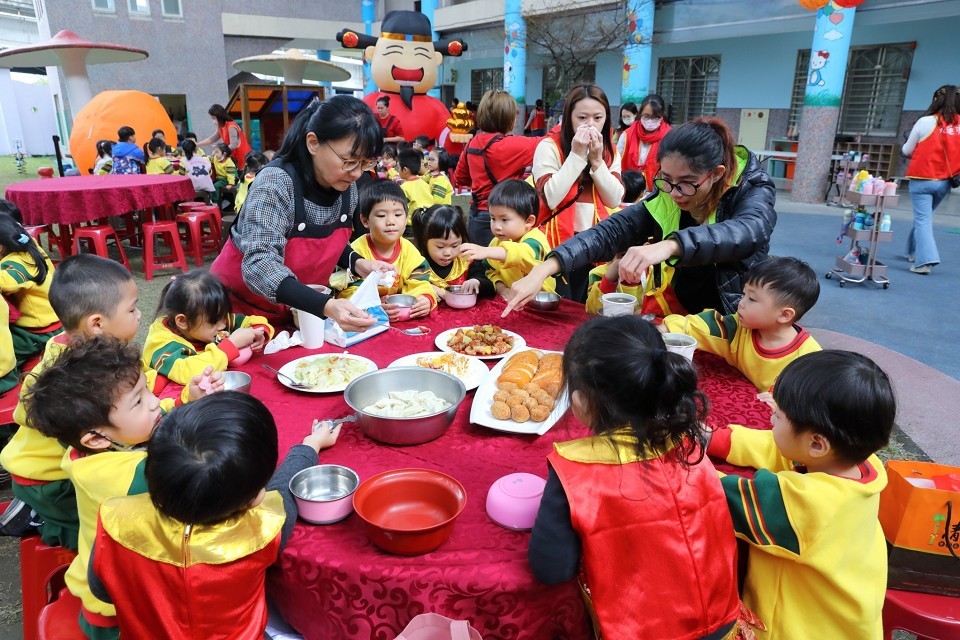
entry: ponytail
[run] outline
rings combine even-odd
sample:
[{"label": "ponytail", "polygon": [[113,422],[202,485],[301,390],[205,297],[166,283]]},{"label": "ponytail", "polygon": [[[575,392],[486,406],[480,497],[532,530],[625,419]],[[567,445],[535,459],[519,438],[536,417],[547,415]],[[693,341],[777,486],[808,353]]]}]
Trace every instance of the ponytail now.
[{"label": "ponytail", "polygon": [[0,245],[7,254],[18,253],[25,253],[29,255],[37,270],[37,274],[29,279],[39,285],[47,279],[48,269],[46,262],[46,256],[34,239],[30,237],[25,228],[9,214],[0,214]]},{"label": "ponytail", "polygon": [[657,162],[662,163],[662,159],[672,154],[680,155],[694,172],[704,174],[722,165],[725,169],[724,175],[714,183],[710,190],[707,201],[710,211],[715,210],[723,194],[734,182],[737,171],[737,159],[735,149],[735,142],[728,126],[718,118],[705,117],[696,119],[673,128],[666,134],[659,144]]},{"label": "ponytail", "polygon": [[197,145],[193,140],[187,139],[182,142],[181,148],[187,160],[191,160],[196,150]]}]

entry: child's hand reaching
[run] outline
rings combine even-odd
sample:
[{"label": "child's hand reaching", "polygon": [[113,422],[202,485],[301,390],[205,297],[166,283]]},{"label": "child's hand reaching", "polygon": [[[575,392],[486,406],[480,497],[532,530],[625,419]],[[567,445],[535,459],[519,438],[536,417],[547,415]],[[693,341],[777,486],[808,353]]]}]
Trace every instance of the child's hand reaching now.
[{"label": "child's hand reaching", "polygon": [[194,376],[188,387],[188,401],[193,402],[207,395],[223,391],[224,384],[222,372],[214,370],[213,366],[207,366],[201,375]]},{"label": "child's hand reaching", "polygon": [[312,433],[303,439],[302,444],[309,446],[317,452],[331,447],[336,443],[343,423],[337,425],[331,430],[332,421],[326,420],[324,421],[314,420],[312,426]]},{"label": "child's hand reaching", "polygon": [[416,301],[411,308],[410,318],[419,318],[428,315],[434,302],[427,296],[421,295],[416,297]]},{"label": "child's hand reaching", "polygon": [[489,255],[489,247],[485,247],[472,243],[464,243],[460,245],[460,255],[466,259],[472,261],[488,259]]},{"label": "child's hand reaching", "polygon": [[618,254],[615,258],[608,263],[604,277],[610,282],[615,284],[619,283],[619,264],[623,254]]},{"label": "child's hand reaching", "polygon": [[480,283],[478,279],[474,278],[465,281],[462,285],[461,292],[467,294],[479,293]]},{"label": "child's hand reaching", "polygon": [[258,338],[258,333],[261,341],[263,337],[263,330],[247,327],[243,327],[235,330],[228,338],[232,344],[239,349],[245,347],[252,346]]},{"label": "child's hand reaching", "polygon": [[267,336],[266,332],[263,328],[259,327],[253,327],[254,331],[256,332],[256,336],[250,346],[252,350],[257,352],[261,351],[267,342]]}]

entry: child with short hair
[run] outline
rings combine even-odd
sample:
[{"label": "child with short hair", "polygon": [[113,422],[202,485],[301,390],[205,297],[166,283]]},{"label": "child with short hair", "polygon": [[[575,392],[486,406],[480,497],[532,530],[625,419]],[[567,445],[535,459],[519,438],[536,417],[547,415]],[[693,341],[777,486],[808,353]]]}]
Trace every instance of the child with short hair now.
[{"label": "child with short hair", "polygon": [[739,616],[734,532],[716,469],[704,453],[706,398],[699,390],[696,367],[682,356],[668,351],[654,326],[636,316],[590,319],[575,331],[563,353],[562,380],[574,416],[595,435],[555,445],[548,457],[548,478],[529,543],[528,556],[535,578],[551,585],[581,576],[581,586],[595,610],[595,626],[604,638],[646,638],[733,639]]},{"label": "child with short hair", "polygon": [[621,207],[625,208],[634,204],[642,197],[646,189],[644,174],[640,171],[624,171],[621,176],[621,180],[624,186],[624,195],[622,199]]},{"label": "child with short hair", "polygon": [[17,367],[21,366],[32,357],[43,351],[47,342],[62,331],[62,325],[49,301],[49,290],[55,271],[54,266],[45,252],[12,215],[0,212],[0,292],[18,312],[19,316],[10,327]]},{"label": "child with short hair", "polygon": [[452,205],[453,188],[447,173],[450,169],[449,156],[443,148],[433,148],[426,156],[427,171],[422,178],[429,184],[434,204]]},{"label": "child with short hair", "polygon": [[[423,156],[421,152],[412,149],[399,151],[399,175],[402,180],[401,187],[406,197],[407,203],[407,210],[411,213],[421,208],[428,208],[434,204],[431,188],[429,183],[420,178],[423,168]],[[411,225],[412,221],[408,217],[407,226]]]},{"label": "child with short hair", "polygon": [[143,152],[146,159],[146,174],[151,175],[172,175],[176,173],[180,175],[185,175],[185,169],[182,164],[179,171],[175,169],[171,161],[166,158],[166,144],[162,139],[154,137],[147,143],[143,146]]},{"label": "child with short hair", "polygon": [[[137,346],[105,335],[76,341],[39,375],[23,398],[30,424],[44,435],[68,445],[60,466],[76,491],[76,505],[79,516],[79,537],[78,554],[66,572],[65,581],[72,594],[81,600],[80,626],[88,638],[117,637],[114,606],[100,600],[90,591],[87,577],[89,559],[96,533],[97,514],[102,502],[111,497],[143,493],[147,489],[143,474],[145,452],[141,446],[149,440],[162,415],[160,402],[152,392],[142,369]],[[194,380],[190,386],[190,399],[199,399],[204,393]]]},{"label": "child with short hair", "polygon": [[871,359],[852,352],[827,350],[805,355],[786,366],[773,387],[772,431],[751,429],[734,425],[714,431],[707,453],[732,463],[758,469],[753,479],[732,475],[721,478],[737,537],[751,545],[742,599],[766,625],[766,632],[757,632],[757,638],[853,638],[879,640],[884,636],[881,617],[887,582],[887,554],[885,538],[878,521],[879,499],[888,477],[876,452],[888,443],[896,413],[895,395],[888,377]]},{"label": "child with short hair", "polygon": [[386,179],[396,182],[402,182],[397,168],[398,158],[398,151],[396,145],[389,143],[385,143],[383,149],[381,160],[381,165],[385,172]]},{"label": "child with short hair", "polygon": [[[460,246],[461,255],[470,260],[486,260],[487,278],[493,283],[497,293],[508,300],[512,297],[511,285],[528,274],[533,267],[543,261],[550,249],[546,236],[537,227],[537,215],[539,208],[539,200],[535,189],[522,180],[511,179],[502,181],[495,186],[488,197],[491,230],[494,236],[487,248],[467,242]],[[552,292],[556,290],[555,279],[549,276],[544,282],[543,290]]]},{"label": "child with short hair", "polygon": [[469,262],[459,255],[459,249],[462,243],[468,241],[466,219],[460,206],[435,205],[427,209],[416,211],[413,217],[413,229],[414,241],[418,250],[425,257],[430,268],[430,281],[436,294],[441,300],[445,299],[448,287],[456,285],[462,286],[462,293],[479,293],[492,296],[493,290],[492,285],[487,279],[468,278]]},{"label": "child with short hair", "polygon": [[771,257],[751,267],[745,277],[744,292],[735,314],[723,315],[715,310],[707,310],[695,315],[669,315],[664,318],[663,327],[670,332],[684,333],[697,339],[699,349],[722,357],[741,372],[761,391],[768,391],[786,365],[803,355],[822,350],[815,339],[797,323],[817,301],[820,289],[818,278],[808,264],[794,257]]},{"label": "child with short hair", "polygon": [[97,158],[92,173],[96,175],[104,175],[112,173],[113,164],[112,153],[114,142],[110,140],[99,140],[96,144]]},{"label": "child with short hair", "polygon": [[[90,573],[91,589],[103,599],[115,603],[121,634],[134,638],[220,637],[262,638],[266,624],[265,576],[289,539],[297,517],[297,507],[289,488],[290,479],[300,470],[318,464],[318,452],[334,445],[341,430],[322,423],[301,444],[292,448],[278,470],[277,428],[267,407],[248,394],[226,392],[180,408],[170,413],[148,443],[145,472],[149,494],[110,499],[102,505]],[[225,594],[224,606],[203,606],[207,593]],[[237,544],[238,531],[243,531],[243,544]]]},{"label": "child with short hair", "polygon": [[264,316],[233,314],[229,296],[220,280],[205,270],[196,270],[173,278],[162,290],[154,321],[148,330],[143,349],[143,366],[157,371],[158,377],[184,386],[210,366],[215,371],[225,371],[230,362],[240,357],[240,349],[248,348],[259,352],[272,336],[275,331]]},{"label": "child with short hair", "polygon": [[136,143],[136,135],[134,129],[128,126],[121,126],[118,130],[118,142],[112,146],[113,162],[112,174],[140,174],[142,165],[146,161],[142,150]]},{"label": "child with short hair", "polygon": [[232,157],[232,151],[227,144],[221,142],[213,145],[213,151],[212,160],[214,175],[215,201],[219,203],[227,195],[233,195],[235,191],[238,175],[237,167]]},{"label": "child with short hair", "polygon": [[[422,255],[410,241],[402,237],[407,219],[407,199],[401,187],[387,180],[379,180],[368,185],[361,191],[357,211],[364,226],[369,232],[353,241],[350,246],[363,258],[382,261],[395,265],[397,269],[392,287],[379,286],[380,296],[402,293],[414,296],[416,301],[411,310],[411,319],[426,316],[437,304],[437,296],[430,280],[430,267]],[[391,321],[397,320],[400,312],[394,305],[385,304],[384,309]],[[339,292],[339,297],[349,298],[356,292],[359,282]]]},{"label": "child with short hair", "polygon": [[421,152],[421,155],[425,155],[432,145],[433,141],[429,136],[424,135],[416,136],[412,144],[413,149]]}]

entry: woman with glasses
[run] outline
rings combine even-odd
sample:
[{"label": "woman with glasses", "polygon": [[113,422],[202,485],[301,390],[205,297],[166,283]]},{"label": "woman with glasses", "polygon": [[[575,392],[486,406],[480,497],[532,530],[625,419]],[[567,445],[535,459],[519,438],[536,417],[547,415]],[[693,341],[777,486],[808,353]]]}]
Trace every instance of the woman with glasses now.
[{"label": "woman with glasses", "polygon": [[661,141],[671,128],[666,119],[667,111],[664,101],[659,95],[650,94],[641,102],[638,120],[619,138],[618,147],[622,155],[622,171],[639,171],[643,173],[647,190],[652,192],[652,184],[659,170],[658,149]]},{"label": "woman with glasses", "polygon": [[662,278],[669,277],[673,303],[664,313],[695,313],[711,308],[726,314],[735,312],[743,289],[743,276],[750,267],[768,258],[769,241],[776,222],[774,185],[753,154],[743,147],[735,145],[729,128],[720,119],[704,118],[673,128],[660,143],[658,158],[662,167],[654,182],[655,192],[637,204],[614,215],[556,247],[541,264],[512,286],[514,294],[503,315],[523,306],[541,289],[543,281],[549,276],[609,260],[622,253],[618,268],[618,280],[625,284],[637,284],[650,267],[655,267],[646,287],[666,285]]},{"label": "woman with glasses", "polygon": [[[607,217],[611,210],[619,207],[625,191],[620,177],[620,157],[612,143],[609,119],[609,103],[605,94],[596,84],[584,83],[573,88],[566,97],[559,131],[551,130],[538,146],[534,156],[533,175],[541,201],[541,210],[549,208],[549,213],[542,212],[545,233],[550,246],[554,247],[591,227]],[[586,300],[589,264],[565,271],[569,291],[560,290],[568,298],[582,302]]]},{"label": "woman with glasses", "polygon": [[274,324],[289,324],[291,307],[322,317],[331,317],[346,331],[357,331],[373,324],[373,318],[346,299],[336,299],[307,285],[328,285],[331,272],[338,266],[349,269],[360,278],[375,270],[396,270],[392,265],[362,258],[348,246],[358,199],[357,178],[372,167],[383,149],[382,133],[374,115],[363,102],[351,96],[338,95],[323,103],[315,100],[296,116],[274,160],[261,170],[250,188],[242,211],[230,231],[228,241],[210,269],[229,289],[234,312],[266,316]]}]

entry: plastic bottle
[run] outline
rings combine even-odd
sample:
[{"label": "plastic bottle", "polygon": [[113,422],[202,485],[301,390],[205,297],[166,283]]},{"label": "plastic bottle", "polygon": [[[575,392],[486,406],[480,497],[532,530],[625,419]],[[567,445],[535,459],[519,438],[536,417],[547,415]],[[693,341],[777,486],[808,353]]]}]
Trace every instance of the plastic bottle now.
[{"label": "plastic bottle", "polygon": [[851,222],[852,218],[852,210],[846,209],[843,213],[843,221],[842,226],[845,227]]},{"label": "plastic bottle", "polygon": [[882,232],[887,232],[891,231],[892,223],[892,219],[890,214],[884,213],[882,217],[879,230]]},{"label": "plastic bottle", "polygon": [[865,214],[863,225],[864,230],[868,230],[872,229],[875,223],[876,214],[874,213]]},{"label": "plastic bottle", "polygon": [[864,229],[864,225],[865,215],[862,211],[858,211],[854,220],[852,227],[853,229],[858,231]]},{"label": "plastic bottle", "polygon": [[843,258],[847,263],[854,264],[859,264],[860,250],[859,245],[855,245]]}]

